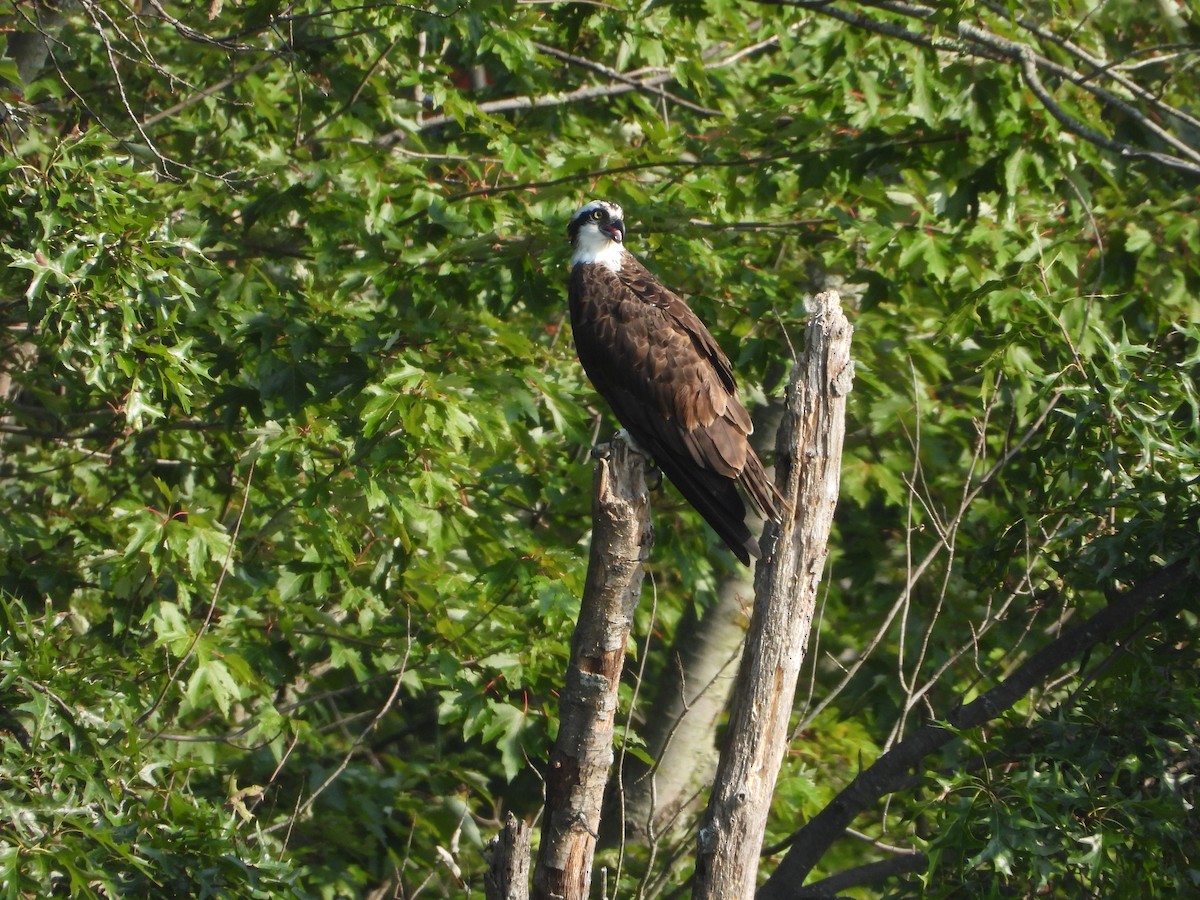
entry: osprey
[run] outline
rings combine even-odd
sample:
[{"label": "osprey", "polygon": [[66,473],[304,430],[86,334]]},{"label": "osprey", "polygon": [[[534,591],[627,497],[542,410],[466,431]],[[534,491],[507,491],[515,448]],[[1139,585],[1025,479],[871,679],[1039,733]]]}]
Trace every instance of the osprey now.
[{"label": "osprey", "polygon": [[782,500],[747,439],[752,430],[750,417],[738,399],[731,364],[703,323],[679,296],[667,289],[624,248],[625,225],[620,205],[594,200],[583,206],[571,220],[567,231],[573,249],[569,287],[569,303],[576,351],[589,379],[637,445],[646,452],[745,565],[761,552],[745,521],[746,509],[738,484],[764,517],[779,520]]}]

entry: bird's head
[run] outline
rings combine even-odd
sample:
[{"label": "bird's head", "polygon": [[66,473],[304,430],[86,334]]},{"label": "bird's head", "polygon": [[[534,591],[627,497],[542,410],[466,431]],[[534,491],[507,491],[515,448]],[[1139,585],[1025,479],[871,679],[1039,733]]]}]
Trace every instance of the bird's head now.
[{"label": "bird's head", "polygon": [[568,226],[568,236],[573,249],[572,265],[580,263],[598,263],[606,265],[615,270],[619,269],[625,230],[623,211],[619,205],[605,201],[594,200],[581,207],[572,218]]}]

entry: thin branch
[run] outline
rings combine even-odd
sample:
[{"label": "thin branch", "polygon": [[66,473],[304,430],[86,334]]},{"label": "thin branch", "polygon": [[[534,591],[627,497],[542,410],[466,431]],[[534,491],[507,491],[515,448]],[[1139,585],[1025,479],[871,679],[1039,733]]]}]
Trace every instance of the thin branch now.
[{"label": "thin branch", "polygon": [[[1107,62],[1094,56],[1071,40],[1059,36],[1028,19],[1021,19],[1016,22],[1022,28],[1041,39],[1059,47],[1094,70],[1091,74],[1083,77],[1084,81],[1107,77],[1128,91],[1130,95],[1147,103],[1162,114],[1173,117],[1194,127],[1200,128],[1200,119],[1164,102],[1156,95],[1126,75],[1127,70],[1119,64]],[[998,4],[985,0],[984,5],[999,15],[1008,15]],[[1162,59],[1158,56],[1152,62]],[[1083,82],[1077,82],[1082,88]]]},{"label": "thin branch", "polygon": [[[1200,177],[1200,152],[1151,120],[1142,112],[1111,92],[1093,83],[1090,78],[1037,54],[1032,46],[998,36],[988,30],[960,20],[954,26],[959,36],[1019,65],[1026,82],[1050,112],[1065,128],[1083,138],[1125,156],[1136,156],[1156,161]],[[1064,78],[1108,105],[1121,111],[1139,123],[1144,128],[1192,160],[1191,165],[1176,157],[1142,149],[1107,137],[1066,114],[1056,103],[1040,81],[1039,69]],[[892,0],[860,0],[863,4],[913,18],[926,19],[938,12],[931,7]]]},{"label": "thin branch", "polygon": [[846,828],[846,834],[863,842],[870,843],[873,847],[894,855],[910,856],[919,854],[921,852],[911,847],[904,847],[891,844],[869,835],[851,828]]},{"label": "thin branch", "polygon": [[141,125],[139,118],[134,112],[130,103],[115,55],[113,46],[103,26],[90,6],[86,6],[91,21],[104,47],[115,81],[119,98],[129,118],[146,144],[164,166],[164,173],[167,165],[176,161],[169,159],[160,151]]},{"label": "thin branch", "polygon": [[407,665],[413,642],[411,628],[411,610],[409,610],[407,641],[390,694],[368,725],[357,734],[338,765],[311,794],[303,803],[298,805],[289,819],[263,829],[264,833],[275,831],[287,826],[289,834],[295,822],[311,808],[319,797],[346,769],[364,740],[375,731],[383,717],[394,707],[407,671]]},{"label": "thin branch", "polygon": [[801,888],[792,895],[797,900],[816,900],[834,897],[847,888],[876,883],[899,875],[922,871],[928,864],[928,860],[924,853],[912,852],[908,854],[866,864],[840,872]]},{"label": "thin branch", "polygon": [[652,603],[645,638],[640,652],[638,668],[634,680],[633,692],[626,715],[622,733],[622,742],[615,764],[615,788],[617,800],[617,820],[622,825],[615,871],[615,880],[619,883],[626,850],[626,830],[623,826],[626,818],[626,788],[624,780],[627,752],[633,733],[633,722],[645,675],[646,666],[650,655],[651,641],[656,629],[658,601],[657,585],[651,571],[650,575]]},{"label": "thin branch", "polygon": [[[1026,83],[1054,118],[1067,130],[1088,141],[1124,157],[1140,158],[1154,161],[1180,172],[1200,178],[1200,165],[1192,164],[1170,155],[1135,147],[1108,137],[1078,121],[1065,112],[1057,103],[1040,79],[1034,53],[1026,47],[1020,57],[1021,70]],[[1139,114],[1135,114],[1135,119],[1145,119]],[[1193,150],[1188,154],[1200,158]],[[1152,130],[1161,131],[1156,125]]]},{"label": "thin branch", "polygon": [[196,30],[172,15],[167,11],[159,0],[148,0],[149,4],[162,19],[176,30],[182,37],[195,42],[217,46],[227,50],[244,51],[254,51],[262,49],[251,45],[241,44],[229,38],[217,38]]},{"label": "thin branch", "polygon": [[238,82],[262,69],[276,60],[275,56],[270,56],[256,62],[250,66],[222,80],[211,86],[199,89],[194,93],[183,100],[166,109],[147,117],[140,122],[140,129],[148,128],[162,121],[173,117],[210,96],[220,93]]},{"label": "thin branch", "polygon": [[1178,59],[1196,56],[1200,51],[1200,46],[1192,44],[1170,44],[1147,48],[1142,48],[1129,54],[1125,59],[1130,60],[1138,56],[1152,54],[1158,54],[1135,61],[1108,64],[1103,71],[1110,71],[1129,72],[1164,64]]},{"label": "thin branch", "polygon": [[309,131],[304,137],[305,144],[329,124],[350,109],[358,100],[372,76],[400,43],[401,38],[397,37],[373,60],[349,98],[335,111],[331,113]]},{"label": "thin branch", "polygon": [[[642,91],[683,106],[703,115],[713,116],[722,115],[721,111],[700,106],[662,88],[663,84],[675,80],[671,70],[659,67],[623,73],[598,63],[541,43],[533,42],[538,51],[613,79],[608,84],[584,86],[571,91],[532,96],[523,95],[482,102],[474,108],[481,114],[513,112],[524,109],[546,108],[619,95],[635,91]],[[441,127],[455,121],[454,117],[442,114],[430,117],[394,130],[375,139],[374,145],[388,150],[414,132],[422,132]],[[703,64],[705,70],[715,70],[737,63],[756,53],[780,43],[777,35],[733,51],[727,55]]]},{"label": "thin branch", "polygon": [[1095,646],[1116,637],[1132,626],[1136,627],[1143,614],[1157,621],[1169,615],[1190,596],[1181,587],[1196,578],[1187,559],[1172,563],[1124,593],[1083,622],[1066,631],[1032,655],[1000,683],[971,702],[950,713],[944,721],[927,723],[883,755],[851,781],[824,809],[779,845],[769,848],[773,853],[790,846],[787,854],[759,892],[759,900],[791,900],[801,895],[803,881],[834,841],[841,837],[857,816],[882,798],[910,784],[910,773],[930,755],[955,738],[958,732],[976,728],[1000,716],[1062,667]]},{"label": "thin branch", "polygon": [[752,0],[763,5],[784,6],[815,10],[822,14],[850,25],[888,37],[896,38],[912,45],[935,50],[953,52],[961,52],[962,48],[955,42],[949,39],[936,39],[908,29],[893,23],[875,20],[864,14],[848,11],[832,5],[824,0],[762,0]]},{"label": "thin branch", "polygon": [[837,224],[837,219],[830,218],[804,219],[782,222],[754,221],[714,222],[697,218],[690,219],[688,224],[700,228],[725,231],[764,232],[780,231],[809,230],[825,226],[832,226]]},{"label": "thin branch", "polygon": [[140,726],[162,705],[168,692],[194,653],[198,644],[210,625],[215,613],[222,585],[229,570],[247,508],[257,459],[253,459],[247,474],[242,503],[230,538],[229,547],[213,589],[208,609],[202,623],[196,631],[186,651],[169,675],[154,703],[135,720],[135,725]]},{"label": "thin branch", "polygon": [[[907,704],[914,704],[938,684],[942,676],[948,669],[969,652],[974,651],[978,669],[978,653],[980,639],[997,624],[1005,619],[1012,605],[1018,597],[1031,593],[1033,570],[1042,558],[1042,553],[1059,534],[1066,521],[1066,516],[1062,516],[1050,534],[1046,535],[1034,554],[1027,559],[1025,570],[1013,588],[1003,599],[997,610],[988,612],[978,627],[972,624],[972,632],[970,640],[953,650],[928,678],[924,684],[914,690]],[[1031,615],[1021,634],[1013,643],[1013,650],[1020,646],[1031,629],[1035,618]]]},{"label": "thin branch", "polygon": [[[637,90],[649,90],[671,80],[671,75],[659,75],[632,83],[619,82],[602,85],[589,85],[571,91],[553,93],[535,96],[523,95],[479,103],[475,107],[475,112],[481,114],[512,112],[520,110],[546,108],[624,94]],[[454,116],[442,114],[433,116],[394,130],[375,139],[373,144],[382,149],[389,149],[412,133],[432,130],[456,121]]]},{"label": "thin branch", "polygon": [[560,0],[518,0],[518,2],[524,5],[553,5],[558,6],[571,4],[592,6],[612,11],[623,11],[619,7],[596,0],[567,0],[567,4]]},{"label": "thin branch", "polygon": [[[846,687],[886,635],[896,616],[905,605],[908,594],[946,546],[944,537],[939,536],[938,540],[910,573],[900,594],[871,640],[854,662],[845,672],[841,680],[815,708],[802,717],[792,733],[797,734],[809,726],[837,697]],[[1017,442],[1004,453],[989,469],[972,489],[965,494],[958,510],[947,526],[947,533],[956,529],[975,499],[1038,433],[1064,394],[1064,389],[1059,388],[1054,391],[1046,406]]]},{"label": "thin branch", "polygon": [[[806,147],[800,150],[729,159],[685,159],[673,158],[626,164],[585,171],[551,179],[475,188],[445,197],[445,202],[450,203],[481,196],[489,196],[518,191],[535,191],[577,182],[592,182],[597,179],[627,173],[655,169],[672,169],[695,170],[746,167],[752,168],[773,163],[794,161],[829,154],[870,153],[882,146],[895,148],[961,141],[964,136],[961,131],[932,137],[923,136],[880,143],[876,142],[857,144],[852,142],[830,147]],[[424,217],[426,213],[422,210],[392,224],[392,228],[401,228]],[[393,152],[407,152],[394,147]]]},{"label": "thin branch", "polygon": [[600,74],[614,81],[627,84],[639,90],[643,90],[703,115],[710,116],[722,115],[721,111],[701,106],[666,90],[660,86],[648,89],[644,87],[645,83],[600,63],[572,54],[549,45],[534,41],[533,46],[541,53]]},{"label": "thin branch", "polygon": [[[1150,160],[1193,178],[1200,178],[1200,151],[1152,120],[1142,111],[1111,91],[1094,83],[1094,74],[1085,75],[1040,55],[1029,45],[1002,37],[963,20],[953,25],[957,38],[936,38],[898,25],[822,3],[813,3],[802,0],[754,0],[767,5],[790,6],[813,10],[856,27],[942,53],[965,54],[1016,65],[1026,83],[1054,118],[1068,131],[1124,158]],[[1180,156],[1150,150],[1110,138],[1066,113],[1041,81],[1042,71],[1069,82],[1109,107],[1120,111],[1144,129],[1178,151]],[[861,5],[922,22],[938,12],[932,7],[890,0],[859,0]],[[1191,116],[1155,99],[1153,107],[1186,123]],[[1139,89],[1139,96],[1146,100],[1144,89]]]}]

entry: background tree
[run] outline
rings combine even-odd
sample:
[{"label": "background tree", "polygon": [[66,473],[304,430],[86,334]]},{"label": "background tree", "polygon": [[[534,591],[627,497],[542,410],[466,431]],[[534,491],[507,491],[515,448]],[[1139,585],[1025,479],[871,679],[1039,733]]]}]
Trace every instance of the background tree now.
[{"label": "background tree", "polygon": [[[629,211],[632,245],[712,326],[759,405],[777,392],[803,324],[805,295],[831,285],[855,301],[856,376],[829,579],[771,831],[781,842],[884,753],[946,721],[1107,608],[1145,604],[1018,696],[1013,706],[911,760],[888,801],[868,804],[811,870],[851,882],[887,873],[894,894],[947,893],[1174,894],[1196,870],[1197,619],[1200,260],[1194,8],[1172,4],[844,3],[382,3],[339,10],[318,3],[14,3],[6,10],[0,204],[2,642],[3,882],[16,895],[457,896],[482,882],[481,842],[506,810],[533,817],[586,554],[590,445],[610,428],[583,379],[564,328],[565,220],[586,196],[609,196]],[[657,539],[629,683],[622,752],[644,757],[639,734],[679,693],[681,622],[704,621],[733,565],[670,489],[654,500]],[[687,882],[695,840],[692,818],[666,816],[644,837],[606,852],[610,891],[656,896]]]}]

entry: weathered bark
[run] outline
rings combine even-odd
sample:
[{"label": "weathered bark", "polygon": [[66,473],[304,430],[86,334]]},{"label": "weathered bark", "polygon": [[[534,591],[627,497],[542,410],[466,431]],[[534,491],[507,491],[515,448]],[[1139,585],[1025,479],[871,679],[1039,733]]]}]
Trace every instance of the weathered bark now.
[{"label": "weathered bark", "polygon": [[[719,722],[727,708],[740,661],[754,595],[752,571],[735,566],[718,582],[715,599],[697,618],[691,605],[678,629],[667,668],[651,696],[642,685],[644,727],[642,731],[647,753],[655,760],[653,767],[634,755],[626,756],[621,785],[621,815],[626,839],[641,842],[668,839],[674,831],[690,830],[695,817],[702,812],[708,786],[713,783],[719,757],[716,738]],[[784,407],[782,395],[754,411],[753,445],[761,458],[772,458]],[[611,787],[602,830],[603,842],[621,834]]]},{"label": "weathered bark", "polygon": [[485,853],[488,863],[488,869],[484,876],[484,891],[486,900],[529,900],[529,871],[531,859],[531,827],[509,812],[501,832],[489,841]]},{"label": "weathered bark", "polygon": [[805,353],[788,384],[787,410],[777,439],[776,466],[784,494],[795,511],[777,525],[769,524],[764,539],[765,557],[756,575],[756,600],[735,689],[727,736],[699,840],[693,897],[729,900],[753,897],[758,858],[777,775],[787,743],[789,719],[796,685],[808,637],[838,493],[846,401],[854,373],[849,352],[852,329],[840,309],[838,294],[829,291],[815,297],[807,329]]},{"label": "weathered bark", "polygon": [[559,730],[546,775],[546,802],[541,843],[534,874],[534,900],[585,900],[588,894],[604,790],[613,759],[614,720],[618,704],[618,688],[633,616],[643,580],[643,560],[652,542],[643,457],[631,449],[626,441],[616,438],[596,466],[594,481],[593,528],[589,567],[561,702]]}]

